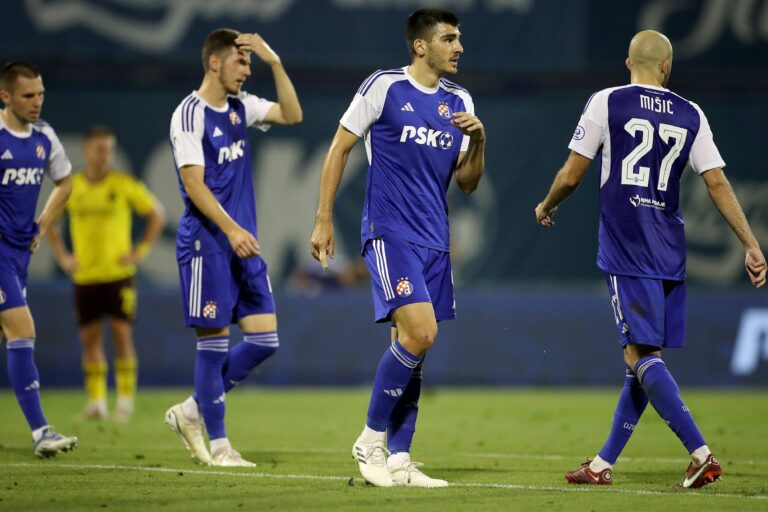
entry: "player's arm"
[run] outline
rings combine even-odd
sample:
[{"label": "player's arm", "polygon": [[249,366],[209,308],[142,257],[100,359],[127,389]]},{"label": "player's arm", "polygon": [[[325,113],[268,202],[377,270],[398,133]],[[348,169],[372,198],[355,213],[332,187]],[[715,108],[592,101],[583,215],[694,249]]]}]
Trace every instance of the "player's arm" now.
[{"label": "player's arm", "polygon": [[162,231],[166,221],[166,215],[164,207],[159,201],[155,200],[149,213],[145,215],[147,223],[143,234],[139,242],[135,247],[132,252],[120,259],[122,263],[130,263],[137,264],[144,260],[150,251]]},{"label": "player's arm", "polygon": [[64,243],[58,226],[55,224],[50,227],[46,235],[47,240],[52,250],[53,256],[63,271],[68,274],[72,274],[77,269],[78,265],[76,258],[66,247]]},{"label": "player's arm", "polygon": [[72,175],[68,175],[55,181],[55,184],[37,221],[39,228],[39,232],[34,238],[30,248],[31,252],[36,252],[39,247],[42,237],[44,237],[51,226],[54,222],[63,212],[72,190]]},{"label": "player's arm", "polygon": [[294,87],[283,66],[280,58],[268,44],[257,34],[241,34],[235,41],[239,49],[253,52],[261,60],[271,68],[277,93],[277,103],[270,108],[263,121],[268,124],[290,125],[300,123],[303,118],[302,110]]},{"label": "player's arm", "polygon": [[259,255],[260,251],[258,242],[252,234],[237,224],[223,208],[204,181],[204,167],[197,165],[181,166],[180,173],[182,183],[187,194],[196,207],[209,219],[213,222],[226,234],[233,249],[239,257],[245,258]]},{"label": "player's arm", "polygon": [[766,281],[766,261],[764,256],[730,184],[721,168],[716,168],[702,173],[709,194],[716,207],[742,243],[746,253],[745,267],[753,285],[758,288],[764,285]]},{"label": "player's arm", "polygon": [[311,253],[321,264],[324,271],[328,268],[326,255],[333,260],[334,254],[334,234],[332,214],[335,198],[350,152],[359,139],[356,135],[340,125],[332,141],[331,146],[325,159],[321,177],[317,212],[314,226],[311,237]]},{"label": "player's arm", "polygon": [[452,124],[460,129],[464,134],[469,136],[469,144],[466,151],[460,153],[454,173],[456,183],[463,192],[467,194],[472,193],[478,186],[484,170],[485,131],[482,122],[475,116],[466,112],[458,112],[453,114]]},{"label": "player's arm", "polygon": [[558,206],[574,192],[581,182],[592,160],[572,150],[567,160],[557,174],[546,197],[539,203],[535,209],[536,220],[541,226],[548,227],[554,226],[553,216]]}]

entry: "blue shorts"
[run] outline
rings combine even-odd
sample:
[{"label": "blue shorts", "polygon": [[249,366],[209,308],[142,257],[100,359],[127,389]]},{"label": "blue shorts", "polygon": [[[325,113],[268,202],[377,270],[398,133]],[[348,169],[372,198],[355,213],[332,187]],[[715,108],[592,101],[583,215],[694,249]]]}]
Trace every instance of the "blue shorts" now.
[{"label": "blue shorts", "polygon": [[665,280],[616,275],[606,273],[606,277],[618,330],[623,348],[629,343],[655,346],[661,348],[679,348],[684,347],[686,319],[686,289],[684,281]]},{"label": "blue shorts", "polygon": [[232,252],[226,252],[194,257],[189,261],[179,266],[185,324],[189,327],[221,328],[237,322],[242,318],[250,315],[275,313],[275,306],[270,283],[267,273],[267,265],[261,257],[242,259]]},{"label": "blue shorts", "polygon": [[452,319],[456,318],[454,293],[450,257],[448,252],[428,248],[404,241],[379,237],[367,241],[363,250],[363,255],[371,277],[375,319],[376,323],[390,321],[393,313],[398,308],[408,304],[423,302],[432,303],[437,321]]},{"label": "blue shorts", "polygon": [[28,271],[28,267],[31,255],[31,251],[27,248],[18,248],[10,245],[0,237],[0,311],[27,305],[26,298],[26,291]]}]

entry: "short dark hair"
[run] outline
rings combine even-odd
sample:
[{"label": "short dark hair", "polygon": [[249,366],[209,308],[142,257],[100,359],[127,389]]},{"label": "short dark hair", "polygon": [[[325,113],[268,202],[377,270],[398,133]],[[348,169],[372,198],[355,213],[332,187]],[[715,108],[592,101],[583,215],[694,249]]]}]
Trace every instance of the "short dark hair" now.
[{"label": "short dark hair", "polygon": [[29,62],[21,60],[13,60],[6,63],[0,72],[0,89],[11,92],[14,88],[17,80],[20,75],[26,78],[36,78],[41,75],[39,70]]},{"label": "short dark hair", "polygon": [[109,127],[105,125],[93,125],[86,131],[84,137],[86,141],[94,138],[103,137],[115,137],[114,131]]},{"label": "short dark hair", "polygon": [[209,60],[212,55],[217,54],[231,47],[236,47],[235,40],[241,33],[233,29],[223,28],[215,30],[208,35],[204,43],[202,50],[202,59],[205,72],[209,71]]},{"label": "short dark hair", "polygon": [[460,22],[457,16],[453,13],[447,10],[435,8],[423,8],[415,11],[409,15],[406,24],[406,41],[410,55],[415,55],[413,44],[418,39],[431,40],[432,33],[435,27],[438,23],[444,23],[449,25],[458,27]]}]

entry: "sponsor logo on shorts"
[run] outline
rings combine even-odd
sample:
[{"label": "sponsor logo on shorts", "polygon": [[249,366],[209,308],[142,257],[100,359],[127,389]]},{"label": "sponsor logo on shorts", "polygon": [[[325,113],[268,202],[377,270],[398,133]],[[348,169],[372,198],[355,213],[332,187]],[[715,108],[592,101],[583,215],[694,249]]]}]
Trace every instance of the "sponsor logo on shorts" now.
[{"label": "sponsor logo on shorts", "polygon": [[207,301],[203,309],[203,318],[215,319],[217,315],[217,305],[215,301]]},{"label": "sponsor logo on shorts", "polygon": [[407,277],[404,277],[399,280],[396,287],[396,292],[398,296],[402,297],[406,297],[410,296],[413,292],[413,284],[409,281]]}]

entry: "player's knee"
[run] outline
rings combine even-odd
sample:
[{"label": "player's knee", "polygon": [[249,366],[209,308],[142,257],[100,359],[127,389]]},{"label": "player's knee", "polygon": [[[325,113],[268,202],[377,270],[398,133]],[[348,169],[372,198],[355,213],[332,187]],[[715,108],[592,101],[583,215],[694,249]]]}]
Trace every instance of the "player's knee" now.
[{"label": "player's knee", "polygon": [[413,354],[420,355],[428,351],[434,343],[437,336],[437,325],[433,326],[427,326],[419,327],[406,334],[407,333],[401,333],[401,343],[405,342],[407,348],[411,346]]}]

